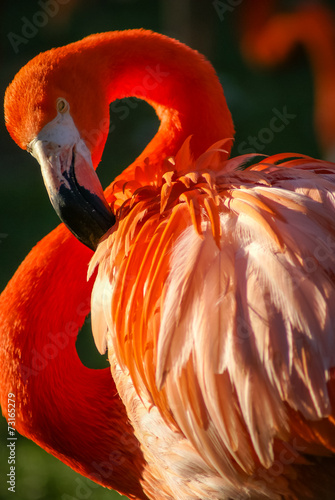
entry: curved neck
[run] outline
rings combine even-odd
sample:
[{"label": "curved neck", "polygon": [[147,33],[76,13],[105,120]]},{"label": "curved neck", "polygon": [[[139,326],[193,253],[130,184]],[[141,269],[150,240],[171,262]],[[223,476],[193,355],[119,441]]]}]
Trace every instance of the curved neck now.
[{"label": "curved neck", "polygon": [[151,167],[159,177],[162,159],[176,154],[186,139],[191,136],[191,154],[197,157],[216,142],[226,138],[231,140],[227,145],[229,155],[234,134],[232,119],[218,78],[212,66],[202,55],[177,41],[158,34],[142,30],[131,30],[122,32],[115,32],[93,35],[79,42],[84,50],[86,65],[91,60],[96,80],[102,88],[107,102],[132,96],[143,99],[153,106],[161,122],[158,132],[134,164],[125,170],[124,175],[128,176],[134,165],[142,164],[145,158],[149,157]]},{"label": "curved neck", "polygon": [[82,365],[78,357],[75,345],[77,334],[90,310],[90,299],[92,283],[86,281],[87,266],[92,252],[82,245],[61,225],[41,241],[30,253],[15,274],[0,297],[0,363],[1,367],[0,384],[0,394],[2,410],[6,414],[8,393],[14,393],[16,402],[16,429],[80,473],[103,485],[138,498],[145,498],[138,480],[141,475],[143,460],[123,405],[118,395],[109,369],[91,370]]}]

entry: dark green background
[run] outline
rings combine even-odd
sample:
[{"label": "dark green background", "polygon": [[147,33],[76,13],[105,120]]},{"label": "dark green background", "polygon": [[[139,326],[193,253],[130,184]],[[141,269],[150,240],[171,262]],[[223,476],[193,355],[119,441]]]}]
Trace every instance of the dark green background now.
[{"label": "dark green background", "polygon": [[[32,21],[35,15],[47,1],[6,1],[1,2],[0,91],[2,97],[6,87],[16,73],[25,63],[39,52],[74,41],[92,33],[121,29],[144,27],[176,37],[206,54],[216,68],[225,90],[228,103],[233,115],[237,132],[234,153],[238,153],[241,143],[268,126],[273,116],[273,107],[281,111],[286,106],[289,113],[297,116],[282,131],[277,133],[261,152],[270,154],[280,152],[298,152],[320,157],[313,129],[313,81],[307,57],[300,51],[283,67],[270,72],[249,67],[242,59],[239,51],[237,23],[240,7],[229,10],[220,18],[211,1],[185,2],[181,0],[149,1],[125,0],[71,1],[59,6],[59,13],[25,43],[20,44],[16,54],[8,36],[9,32],[21,36],[26,19]],[[0,184],[0,252],[1,260],[0,289],[2,290],[32,246],[59,223],[49,202],[36,161],[29,155],[18,148],[10,138],[1,119],[0,145],[1,157]],[[86,480],[26,439],[18,435],[17,447],[16,494],[7,492],[5,475],[8,471],[6,440],[7,424],[1,418],[0,425],[0,499],[15,498],[28,500],[84,498],[97,499],[114,499],[113,493]],[[159,126],[155,115],[147,104],[139,102],[136,108],[130,110],[129,117],[122,121],[114,116],[115,131],[110,135],[98,173],[104,187],[108,185],[116,174],[135,159]],[[78,343],[81,357],[89,366],[98,367],[105,362],[95,352],[88,329],[80,335]]]}]

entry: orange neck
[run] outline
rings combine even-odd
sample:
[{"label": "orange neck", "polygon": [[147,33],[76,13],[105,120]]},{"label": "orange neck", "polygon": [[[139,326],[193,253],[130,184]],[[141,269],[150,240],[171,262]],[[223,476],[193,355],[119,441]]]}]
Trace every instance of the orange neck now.
[{"label": "orange neck", "polygon": [[41,241],[30,253],[15,274],[0,297],[0,363],[1,367],[0,384],[0,400],[3,411],[6,417],[8,393],[14,393],[16,402],[16,429],[78,472],[105,486],[111,487],[130,496],[145,499],[138,480],[141,475],[143,460],[123,405],[117,393],[109,368],[94,371],[83,366],[78,357],[75,345],[77,335],[90,309],[90,298],[92,282],[86,283],[87,266],[92,252],[82,245],[61,225]]},{"label": "orange neck", "polygon": [[[108,370],[92,371],[81,365],[75,349],[75,337],[89,310],[90,284],[86,284],[86,272],[91,253],[61,226],[37,244],[22,264],[0,298],[0,328],[2,328],[0,358],[2,369],[0,377],[0,398],[4,409],[8,392],[16,393],[17,400],[17,429],[79,472],[129,495],[144,498],[138,479],[142,476],[143,458]],[[140,156],[118,179],[124,182],[132,180],[136,165],[146,170],[144,177],[147,183],[161,183],[164,159],[176,154],[186,139],[191,136],[191,153],[195,158],[217,141],[227,138],[228,157],[234,132],[231,117],[218,79],[211,65],[199,54],[180,43],[158,34],[140,30],[93,35],[79,42],[39,55],[20,72],[6,94],[7,126],[14,139],[23,147],[54,117],[56,98],[62,96],[70,102],[70,110],[76,125],[83,136],[97,132],[98,141],[90,144],[94,166],[99,162],[108,133],[109,103],[115,99],[132,96],[147,100],[155,109],[161,121],[159,131]],[[22,92],[27,78],[38,81],[38,85],[29,85],[29,96]],[[24,114],[22,101],[15,98],[17,92],[24,97]],[[107,470],[104,476],[98,469]],[[149,156],[149,168],[145,166]]]},{"label": "orange neck", "polygon": [[177,41],[153,32],[142,30],[130,30],[92,35],[80,41],[38,55],[22,68],[6,91],[5,100],[6,125],[13,139],[24,149],[38,134],[45,125],[55,118],[57,98],[64,97],[70,104],[70,111],[76,126],[90,149],[94,167],[100,162],[109,129],[109,104],[114,100],[132,96],[146,100],[155,110],[161,122],[158,132],[135,162],[123,172],[122,178],[127,181],[133,178],[134,165],[144,167],[148,156],[150,167],[146,171],[149,182],[161,182],[164,159],[175,155],[188,137],[192,137],[190,144],[192,156],[196,158],[216,142],[227,139],[226,147],[228,156],[233,142],[234,130],[232,119],[218,78],[212,66],[202,55]]},{"label": "orange neck", "polygon": [[[162,159],[176,154],[186,139],[191,136],[191,152],[196,158],[214,143],[225,138],[232,140],[227,143],[227,157],[231,149],[234,130],[231,116],[225,100],[222,87],[212,66],[202,55],[179,42],[158,34],[142,30],[129,30],[129,31],[105,33],[90,36],[63,49],[78,59],[77,50],[83,55],[79,65],[83,74],[92,68],[92,86],[100,95],[101,101],[105,100],[105,109],[114,100],[132,96],[143,99],[153,106],[161,122],[158,132],[137,160],[123,172],[122,177],[129,179],[135,165],[143,165],[144,159],[148,156],[153,178],[161,178]],[[103,137],[99,146],[99,154],[93,150],[93,156],[98,157],[107,137],[106,122],[106,113],[100,119],[99,128]]]}]

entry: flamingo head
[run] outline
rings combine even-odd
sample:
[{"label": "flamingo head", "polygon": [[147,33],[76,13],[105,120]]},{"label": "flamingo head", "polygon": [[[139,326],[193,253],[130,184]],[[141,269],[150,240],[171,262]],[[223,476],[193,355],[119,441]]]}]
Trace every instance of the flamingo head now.
[{"label": "flamingo head", "polygon": [[[48,51],[37,56],[21,69],[7,89],[5,96],[5,117],[7,129],[14,140],[20,147],[30,152],[39,162],[44,180],[52,205],[63,222],[81,242],[94,250],[100,239],[116,221],[105,199],[100,182],[95,172],[95,168],[100,160],[109,129],[100,125],[109,123],[109,109],[98,81],[92,81],[92,74],[85,74],[85,65],[81,65],[76,72],[72,70],[76,62],[71,53],[61,48]],[[98,131],[97,140],[89,141],[93,131]]]}]

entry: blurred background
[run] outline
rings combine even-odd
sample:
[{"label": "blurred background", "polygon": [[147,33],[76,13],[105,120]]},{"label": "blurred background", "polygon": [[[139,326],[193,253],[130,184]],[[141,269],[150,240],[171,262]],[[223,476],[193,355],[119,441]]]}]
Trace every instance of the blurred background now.
[{"label": "blurred background", "polygon": [[[318,76],[317,54],[332,83],[334,48],[332,6],[323,2],[309,2],[250,0],[92,0],[62,0],[14,1],[2,0],[0,7],[1,36],[0,49],[0,92],[2,97],[7,86],[21,67],[39,52],[75,41],[92,33],[143,27],[177,38],[206,55],[215,67],[223,86],[236,128],[236,136],[233,155],[253,152],[264,154],[295,152],[318,157],[331,157],[332,136],[323,142],[319,119],[314,116],[335,115],[330,96],[325,105],[321,98],[335,86],[322,87],[322,78]],[[1,119],[0,126],[0,253],[1,257],[0,290],[4,287],[33,245],[58,224],[58,220],[49,202],[37,162],[11,140]],[[89,498],[93,500],[120,498],[120,496],[100,487],[83,478],[23,437],[17,436],[16,498],[28,500]],[[157,130],[158,122],[153,110],[145,103],[138,101],[130,110],[128,117],[124,120],[112,115],[114,131],[110,134],[98,173],[104,188],[126,166],[133,161]],[[97,355],[91,338],[88,320],[77,341],[79,355],[84,363],[93,368],[106,367],[106,360]],[[12,498],[14,494],[7,491],[5,475],[8,471],[6,442],[7,428],[5,420],[0,418],[0,499]],[[319,48],[313,47],[317,41],[317,32],[323,33]],[[323,105],[329,113],[317,112],[316,108]],[[273,126],[275,115],[284,126]],[[287,16],[273,21],[278,12]],[[308,18],[305,9],[312,9]],[[324,14],[316,15],[315,8]],[[300,22],[300,10],[304,11]],[[327,29],[322,29],[325,21]]]}]

